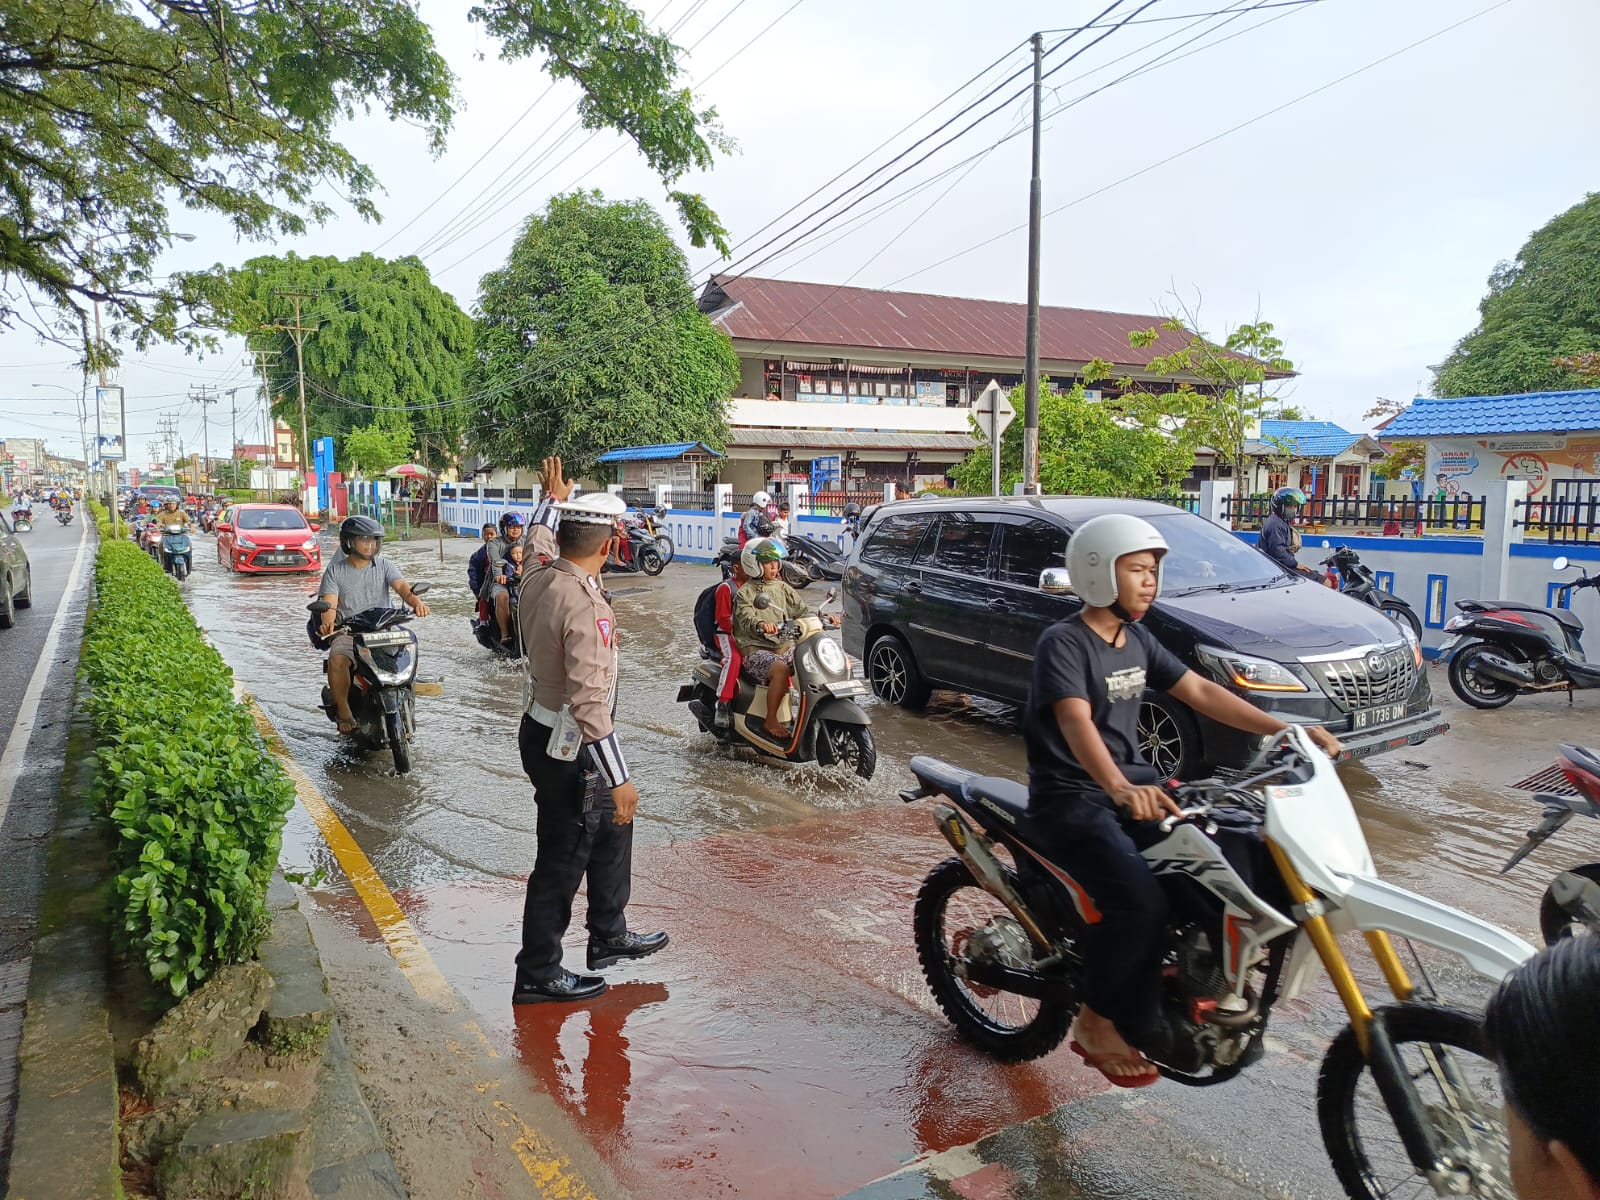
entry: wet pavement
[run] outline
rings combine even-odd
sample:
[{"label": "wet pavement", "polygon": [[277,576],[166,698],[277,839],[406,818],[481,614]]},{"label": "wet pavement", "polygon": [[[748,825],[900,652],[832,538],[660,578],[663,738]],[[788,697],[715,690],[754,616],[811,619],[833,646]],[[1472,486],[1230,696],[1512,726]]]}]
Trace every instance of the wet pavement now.
[{"label": "wet pavement", "polygon": [[[611,991],[589,1007],[509,1005],[524,879],[534,855],[532,792],[516,761],[521,669],[497,662],[470,637],[464,567],[471,541],[419,542],[386,546],[410,580],[433,579],[432,617],[418,623],[423,677],[443,680],[442,697],[418,697],[412,774],[394,777],[384,753],[367,758],[346,751],[316,703],[322,675],[302,630],[313,577],[250,579],[223,574],[200,537],[188,593],[196,615],[391,889],[449,981],[472,1007],[486,1036],[560,1102],[624,1185],[640,1196],[860,1197],[864,1200],[1056,1196],[1335,1196],[1338,1190],[1321,1149],[1314,1114],[1315,1063],[1343,1019],[1328,990],[1278,1009],[1264,1062],[1224,1088],[1115,1091],[1062,1050],[1035,1063],[1005,1067],[960,1043],[935,1007],[918,971],[910,930],[911,901],[924,874],[948,853],[926,806],[899,802],[912,754],[933,753],[988,774],[1023,775],[1024,753],[1012,709],[939,694],[924,714],[869,703],[880,760],[870,783],[817,767],[776,766],[718,749],[674,698],[696,657],[690,610],[713,570],[674,562],[660,578],[607,577],[623,634],[619,729],[641,793],[631,920],[636,929],[669,928],[674,942],[660,957],[610,970]],[[1549,764],[1557,741],[1596,740],[1596,698],[1539,697],[1488,715],[1461,709],[1438,670],[1433,685],[1456,728],[1447,738],[1342,769],[1381,869],[1389,878],[1534,937],[1537,895],[1556,866],[1592,856],[1583,831],[1569,832],[1509,877],[1494,872],[1534,816],[1533,804],[1504,785]],[[285,865],[327,872],[311,898],[373,941],[378,937],[304,811],[296,808],[285,836]],[[1436,964],[1445,994],[1469,1002],[1482,990],[1448,964]],[[582,966],[581,916],[568,940],[568,965]]]}]

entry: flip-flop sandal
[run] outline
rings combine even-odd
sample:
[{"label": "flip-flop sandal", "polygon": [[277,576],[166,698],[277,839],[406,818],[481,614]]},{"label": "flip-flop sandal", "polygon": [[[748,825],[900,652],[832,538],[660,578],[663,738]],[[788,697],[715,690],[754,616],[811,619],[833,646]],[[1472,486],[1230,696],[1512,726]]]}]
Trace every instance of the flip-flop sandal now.
[{"label": "flip-flop sandal", "polygon": [[[1099,1071],[1114,1086],[1131,1089],[1149,1086],[1161,1079],[1155,1065],[1141,1055],[1116,1053],[1092,1055],[1083,1049],[1080,1044],[1073,1040],[1069,1044],[1069,1049],[1090,1067]],[[1147,1067],[1149,1073],[1131,1074],[1113,1074],[1106,1068],[1115,1066],[1130,1067],[1140,1065]]]}]

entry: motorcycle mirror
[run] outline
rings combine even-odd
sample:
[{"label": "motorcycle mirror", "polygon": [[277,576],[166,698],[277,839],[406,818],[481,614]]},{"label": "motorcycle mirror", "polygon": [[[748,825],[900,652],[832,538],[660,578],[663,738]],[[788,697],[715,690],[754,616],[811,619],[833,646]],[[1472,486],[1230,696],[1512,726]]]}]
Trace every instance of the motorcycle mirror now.
[{"label": "motorcycle mirror", "polygon": [[307,605],[307,611],[320,614],[330,610],[332,606],[320,598]]},{"label": "motorcycle mirror", "polygon": [[1321,544],[1323,549],[1327,549],[1331,548],[1331,543],[1328,539],[1323,539]]},{"label": "motorcycle mirror", "polygon": [[1570,564],[1569,560],[1567,556],[1559,556],[1552,562],[1552,568],[1557,571],[1561,571],[1567,569]]},{"label": "motorcycle mirror", "polygon": [[824,604],[828,603],[834,600],[837,594],[837,589],[830,588],[826,594],[823,601]]},{"label": "motorcycle mirror", "polygon": [[431,582],[423,581],[415,584],[411,585],[411,589],[414,594],[419,595],[423,594],[431,589]]},{"label": "motorcycle mirror", "polygon": [[754,603],[755,607],[763,610],[771,606],[771,598],[765,594],[760,594],[755,598]]}]

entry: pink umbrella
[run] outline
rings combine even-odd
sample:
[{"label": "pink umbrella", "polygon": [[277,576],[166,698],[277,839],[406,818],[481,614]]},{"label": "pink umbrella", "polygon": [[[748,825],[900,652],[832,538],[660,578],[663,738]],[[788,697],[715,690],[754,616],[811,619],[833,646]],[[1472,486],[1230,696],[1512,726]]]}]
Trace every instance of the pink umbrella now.
[{"label": "pink umbrella", "polygon": [[393,476],[399,476],[415,478],[431,478],[435,473],[420,464],[406,463],[392,468],[384,473]]}]

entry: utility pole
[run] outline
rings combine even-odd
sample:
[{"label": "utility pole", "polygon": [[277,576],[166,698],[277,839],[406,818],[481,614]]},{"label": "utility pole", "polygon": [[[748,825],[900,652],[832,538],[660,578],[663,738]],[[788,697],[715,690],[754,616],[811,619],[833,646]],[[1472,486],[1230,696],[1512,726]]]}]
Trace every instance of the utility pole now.
[{"label": "utility pole", "polygon": [[303,346],[306,333],[315,332],[316,326],[304,326],[301,319],[302,301],[316,298],[316,293],[309,293],[278,290],[275,295],[293,299],[295,319],[293,326],[281,325],[270,325],[265,328],[292,333],[296,349],[299,402],[302,431],[300,458],[303,492],[310,467],[310,451],[305,390],[305,377],[303,359]]},{"label": "utility pole", "polygon": [[202,413],[203,457],[203,480],[197,479],[196,495],[203,494],[203,485],[210,482],[211,472],[209,458],[208,418],[207,412],[209,405],[217,402],[217,397],[210,394],[215,389],[209,385],[198,385],[198,395],[191,391],[190,399],[200,402]]},{"label": "utility pole", "polygon": [[271,382],[267,370],[267,360],[276,356],[278,352],[267,350],[254,350],[262,383],[263,415],[263,431],[264,441],[267,451],[265,465],[269,473],[267,477],[270,485],[276,466],[276,445],[275,422],[272,410],[272,395]]},{"label": "utility pole", "polygon": [[1041,155],[1043,34],[1035,33],[1032,38],[1033,60],[1033,96],[1032,167],[1030,185],[1025,382],[1024,440],[1024,494],[1039,495],[1039,398],[1040,250],[1042,210]]}]

